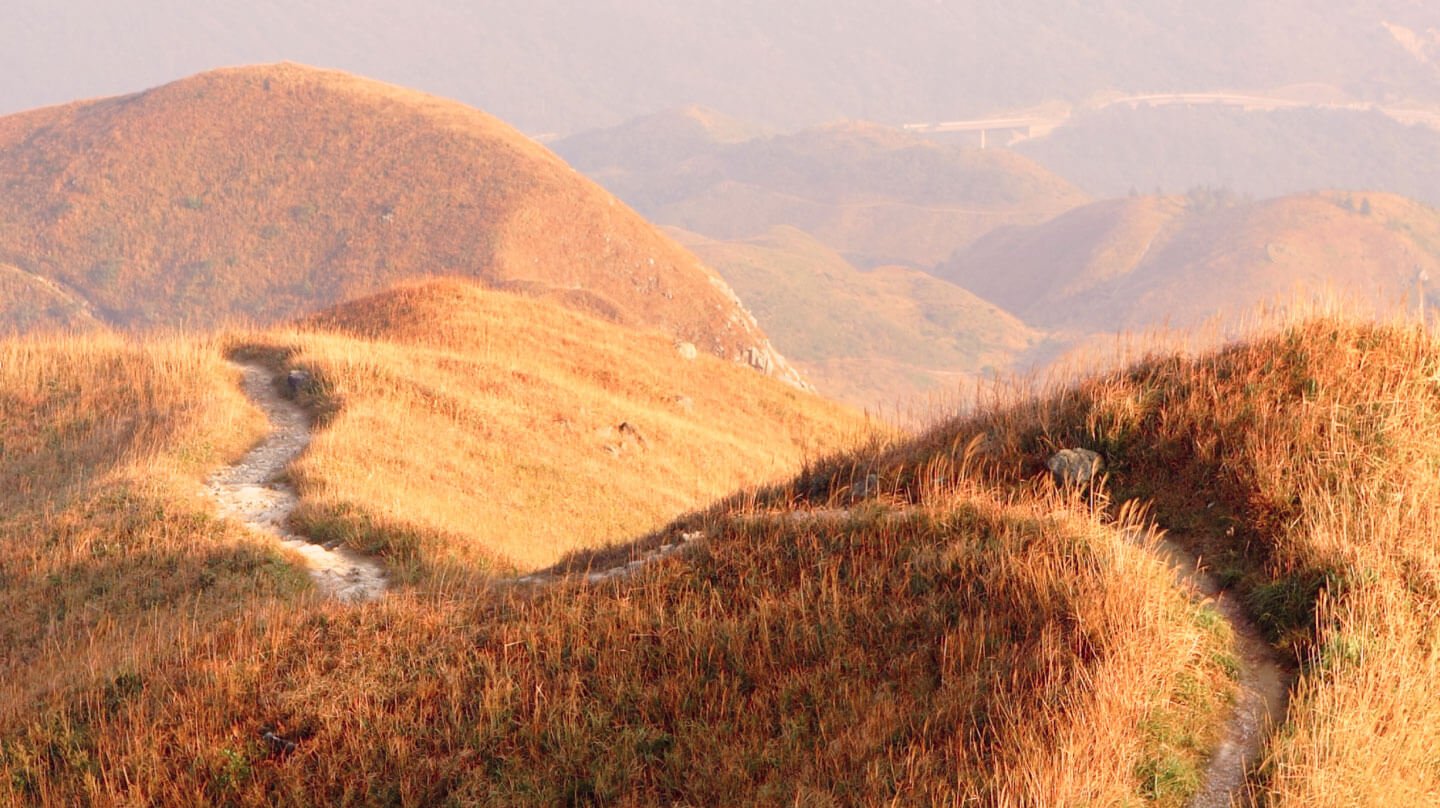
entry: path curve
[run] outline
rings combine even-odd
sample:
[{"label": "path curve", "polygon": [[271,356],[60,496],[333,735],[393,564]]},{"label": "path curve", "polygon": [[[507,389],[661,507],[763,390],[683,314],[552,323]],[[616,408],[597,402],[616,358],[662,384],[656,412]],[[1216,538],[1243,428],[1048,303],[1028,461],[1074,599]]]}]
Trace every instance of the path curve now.
[{"label": "path curve", "polygon": [[1248,787],[1247,776],[1259,761],[1273,729],[1287,714],[1289,691],[1295,677],[1284,665],[1278,652],[1268,643],[1237,600],[1224,591],[1217,579],[1203,569],[1200,559],[1173,539],[1163,536],[1156,547],[1157,553],[1171,565],[1180,580],[1194,590],[1195,595],[1209,599],[1234,633],[1236,658],[1239,665],[1237,683],[1239,691],[1231,718],[1205,772],[1201,788],[1189,803],[1190,808],[1227,808],[1233,805],[1254,805],[1255,801]]},{"label": "path curve", "polygon": [[[1205,770],[1200,788],[1187,804],[1191,808],[1221,808],[1256,804],[1247,777],[1263,754],[1272,730],[1287,714],[1289,692],[1295,677],[1283,663],[1280,654],[1268,643],[1237,600],[1224,591],[1217,579],[1204,570],[1199,558],[1181,544],[1163,534],[1152,543],[1149,532],[1133,528],[1126,538],[1140,544],[1151,544],[1159,556],[1173,569],[1178,581],[1200,599],[1208,599],[1231,629],[1235,639],[1238,693],[1233,712]],[[807,510],[759,513],[760,518],[780,517],[798,521],[841,520],[850,518],[855,511],[843,507]],[[903,507],[894,510],[897,514],[911,509]],[[655,559],[647,558],[633,566]]]},{"label": "path curve", "polygon": [[243,374],[243,392],[269,417],[272,433],[236,463],[217,472],[209,480],[208,491],[216,501],[221,518],[235,518],[256,531],[275,537],[281,544],[303,556],[316,586],[324,593],[348,604],[378,599],[389,585],[383,567],[375,560],[341,546],[323,546],[288,530],[288,519],[300,501],[294,487],[275,479],[310,444],[309,418],[299,406],[277,394],[275,372],[259,363],[230,363]]}]

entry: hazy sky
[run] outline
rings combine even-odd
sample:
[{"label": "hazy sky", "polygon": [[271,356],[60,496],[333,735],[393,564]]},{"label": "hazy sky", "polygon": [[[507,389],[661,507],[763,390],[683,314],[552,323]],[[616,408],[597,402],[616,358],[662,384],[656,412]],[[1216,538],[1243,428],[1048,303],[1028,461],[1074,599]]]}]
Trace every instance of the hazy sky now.
[{"label": "hazy sky", "polygon": [[1311,0],[1220,0],[1180,3],[1170,0],[598,0],[405,0],[9,0],[0,34],[0,113],[87,97],[136,91],[217,66],[284,60],[334,67],[446,95],[489,110],[530,132],[572,132],[687,103],[701,103],[761,123],[796,125],[857,116],[891,123],[952,118],[1058,98],[1080,100],[1107,90],[1250,88],[1302,82],[1331,84],[1353,97],[1440,100],[1440,72],[1427,60],[1440,49],[1431,28],[1440,28],[1440,4],[1424,0],[1316,3]]}]

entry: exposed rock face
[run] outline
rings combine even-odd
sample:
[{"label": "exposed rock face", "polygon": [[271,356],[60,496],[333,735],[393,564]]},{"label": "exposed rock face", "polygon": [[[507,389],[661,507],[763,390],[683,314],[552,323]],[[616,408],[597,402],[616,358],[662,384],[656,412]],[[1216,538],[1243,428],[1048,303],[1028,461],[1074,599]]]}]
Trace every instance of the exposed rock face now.
[{"label": "exposed rock face", "polygon": [[696,359],[698,355],[698,349],[693,343],[681,341],[676,344],[677,353],[684,359],[688,361]]},{"label": "exposed rock face", "polygon": [[1087,449],[1080,448],[1076,449],[1064,449],[1051,456],[1046,465],[1053,475],[1058,485],[1084,485],[1090,483],[1104,469],[1104,461],[1098,453]]}]

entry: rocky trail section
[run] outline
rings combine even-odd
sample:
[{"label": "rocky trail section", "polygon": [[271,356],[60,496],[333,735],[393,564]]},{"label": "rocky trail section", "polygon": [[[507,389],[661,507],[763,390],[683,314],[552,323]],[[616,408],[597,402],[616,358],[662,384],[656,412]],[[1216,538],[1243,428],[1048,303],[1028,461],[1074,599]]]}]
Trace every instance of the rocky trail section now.
[{"label": "rocky trail section", "polygon": [[285,467],[303,452],[310,440],[309,419],[300,407],[276,393],[274,372],[259,363],[235,363],[243,375],[244,393],[269,417],[273,432],[235,464],[219,471],[209,479],[208,490],[217,503],[221,518],[235,518],[254,530],[275,537],[280,543],[304,557],[318,589],[347,604],[379,599],[389,582],[380,563],[341,546],[323,546],[290,531],[286,523],[300,500],[293,486],[276,480]]}]

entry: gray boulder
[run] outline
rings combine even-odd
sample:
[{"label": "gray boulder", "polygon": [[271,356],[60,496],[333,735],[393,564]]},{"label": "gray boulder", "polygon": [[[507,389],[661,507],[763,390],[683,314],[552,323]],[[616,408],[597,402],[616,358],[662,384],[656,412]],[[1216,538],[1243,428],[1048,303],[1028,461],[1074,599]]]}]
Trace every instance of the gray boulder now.
[{"label": "gray boulder", "polygon": [[1087,449],[1079,448],[1075,449],[1064,449],[1051,456],[1046,464],[1058,485],[1084,485],[1089,483],[1100,474],[1104,467],[1104,461],[1098,453]]}]

